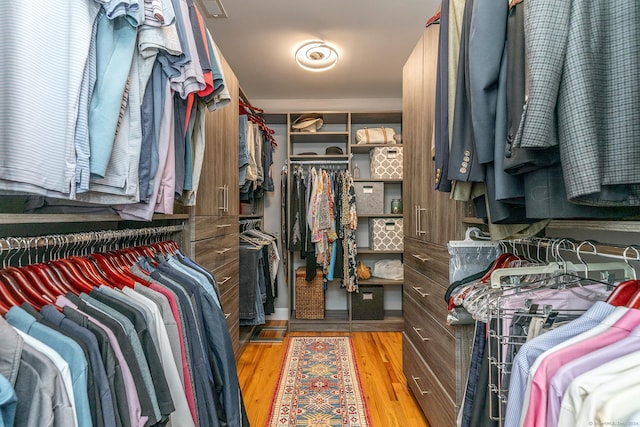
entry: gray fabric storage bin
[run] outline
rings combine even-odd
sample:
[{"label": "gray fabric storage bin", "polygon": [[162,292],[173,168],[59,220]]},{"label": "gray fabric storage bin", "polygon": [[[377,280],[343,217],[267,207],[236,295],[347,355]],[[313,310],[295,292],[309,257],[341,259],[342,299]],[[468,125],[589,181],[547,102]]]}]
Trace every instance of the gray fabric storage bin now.
[{"label": "gray fabric storage bin", "polygon": [[385,251],[403,251],[403,219],[399,218],[373,218],[369,220],[370,244],[370,248],[374,250]]},{"label": "gray fabric storage bin", "polygon": [[354,182],[355,193],[356,197],[356,210],[359,215],[370,214],[384,214],[384,183],[380,182]]},{"label": "gray fabric storage bin", "polygon": [[387,147],[376,147],[370,151],[370,177],[376,179],[403,179],[403,147],[398,145],[391,145]]}]

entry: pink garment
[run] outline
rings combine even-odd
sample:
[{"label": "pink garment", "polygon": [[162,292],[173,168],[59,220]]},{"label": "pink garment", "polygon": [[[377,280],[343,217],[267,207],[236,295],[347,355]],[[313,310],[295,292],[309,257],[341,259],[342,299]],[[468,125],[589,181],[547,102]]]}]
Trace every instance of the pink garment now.
[{"label": "pink garment", "polygon": [[522,425],[529,427],[546,426],[547,414],[548,386],[553,376],[561,366],[568,362],[623,339],[636,327],[640,325],[640,310],[630,310],[605,332],[570,346],[561,349],[548,355],[540,364],[533,377],[529,399],[529,405]]},{"label": "pink garment", "polygon": [[[111,330],[99,321],[91,316],[83,312],[87,319],[105,331],[113,348],[115,355],[119,361],[124,382],[129,411],[129,415],[131,426],[140,427],[144,427],[149,417],[141,415],[141,408],[134,379],[131,373],[127,362],[122,353],[121,349],[115,336]],[[56,305],[60,307],[69,307],[80,311],[76,305],[64,296],[59,296],[56,301]]]},{"label": "pink garment", "polygon": [[152,282],[150,282],[149,288],[160,293],[166,297],[171,307],[172,313],[176,321],[180,343],[183,375],[185,384],[185,392],[186,396],[192,416],[197,426],[198,424],[198,420],[196,412],[195,398],[193,394],[193,388],[190,373],[187,362],[185,347],[182,328],[176,300],[173,293],[158,285]]},{"label": "pink garment", "polygon": [[172,108],[169,113],[170,117],[166,119],[170,121],[170,130],[167,136],[169,145],[167,154],[167,158],[164,170],[161,176],[161,182],[157,196],[155,208],[155,213],[173,214],[173,210],[175,197],[176,172],[175,167],[175,133],[174,129],[175,125],[174,116],[174,111]]}]

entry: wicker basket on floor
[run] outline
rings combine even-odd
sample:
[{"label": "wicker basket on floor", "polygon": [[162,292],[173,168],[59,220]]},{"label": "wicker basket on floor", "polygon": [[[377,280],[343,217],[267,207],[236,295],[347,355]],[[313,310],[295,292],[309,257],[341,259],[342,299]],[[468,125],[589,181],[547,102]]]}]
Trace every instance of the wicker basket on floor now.
[{"label": "wicker basket on floor", "polygon": [[322,270],[318,269],[315,278],[311,281],[306,281],[306,269],[302,267],[296,270],[295,297],[295,315],[296,319],[324,319],[325,303],[325,296],[323,286]]}]

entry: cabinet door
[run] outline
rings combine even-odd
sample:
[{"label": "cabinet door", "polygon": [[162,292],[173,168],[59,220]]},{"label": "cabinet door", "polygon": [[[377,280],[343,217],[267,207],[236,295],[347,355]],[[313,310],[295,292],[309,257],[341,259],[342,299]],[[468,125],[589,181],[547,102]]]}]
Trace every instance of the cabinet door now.
[{"label": "cabinet door", "polygon": [[421,164],[415,177],[418,181],[415,185],[419,194],[416,197],[416,203],[426,210],[420,211],[421,233],[417,238],[437,244],[445,244],[451,239],[461,238],[459,231],[462,217],[463,204],[450,200],[450,194],[434,190],[435,184],[435,173],[434,154],[432,150],[432,145],[434,130],[435,108],[435,94],[437,74],[437,65],[439,26],[433,25],[424,30],[422,42],[423,54],[423,85],[421,93],[423,97],[420,117],[423,125],[418,131],[422,133],[419,139],[419,150],[423,151],[415,157],[420,159]]},{"label": "cabinet door", "polygon": [[417,214],[420,204],[421,188],[424,184],[421,175],[424,168],[421,157],[423,141],[422,141],[424,122],[422,115],[423,109],[423,96],[422,98],[424,75],[423,69],[424,65],[423,38],[421,38],[416,45],[412,53],[403,68],[403,117],[402,136],[404,151],[403,211],[404,215],[404,236],[419,238],[419,218]]},{"label": "cabinet door", "polygon": [[201,176],[200,189],[197,196],[196,207],[196,215],[219,216],[237,216],[239,211],[238,165],[239,135],[238,98],[239,94],[238,81],[226,61],[222,58],[221,63],[231,98],[231,103],[217,110],[207,113],[205,126],[206,138],[205,154]]}]

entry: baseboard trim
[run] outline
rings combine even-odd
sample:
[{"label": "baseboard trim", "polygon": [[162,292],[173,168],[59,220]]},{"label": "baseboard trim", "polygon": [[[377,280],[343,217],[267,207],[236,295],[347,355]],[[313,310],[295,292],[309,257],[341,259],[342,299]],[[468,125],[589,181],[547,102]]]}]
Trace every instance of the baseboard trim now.
[{"label": "baseboard trim", "polygon": [[267,321],[268,320],[288,320],[289,318],[289,312],[288,308],[276,308],[274,313],[266,316]]}]

